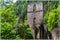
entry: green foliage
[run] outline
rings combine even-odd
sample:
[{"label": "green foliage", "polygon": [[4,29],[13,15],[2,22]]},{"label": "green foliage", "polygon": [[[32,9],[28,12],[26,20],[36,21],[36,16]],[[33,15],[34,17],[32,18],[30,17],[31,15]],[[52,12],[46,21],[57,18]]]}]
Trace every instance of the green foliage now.
[{"label": "green foliage", "polygon": [[[27,26],[28,24],[27,24],[27,20],[24,20],[24,23],[22,23],[22,25],[19,24],[19,25],[17,25],[17,22],[18,22],[18,17],[16,16],[15,11],[14,11],[15,5],[12,4],[8,5],[8,7],[6,7],[4,10],[0,7],[1,10],[0,11],[2,11],[0,13],[1,14],[1,19],[2,21],[1,21],[1,37],[2,39],[16,39],[17,40],[17,39],[22,39],[25,38],[25,39],[28,38],[29,39],[29,38],[33,38],[31,33],[31,29]],[[21,13],[20,16],[22,16],[25,17],[26,16],[25,14],[27,10],[25,8],[26,7],[26,2],[24,4],[23,9],[22,6],[21,6],[22,9],[21,9],[21,11],[18,11],[19,12]],[[18,30],[18,34],[16,33],[16,29],[13,28],[16,27],[16,25],[20,27],[17,29]],[[22,5],[22,4],[21,4]],[[18,9],[19,10],[19,9]],[[16,10],[17,11],[17,10]],[[24,16],[25,15],[25,16]]]},{"label": "green foliage", "polygon": [[20,36],[18,34],[15,39],[16,40],[21,40]]},{"label": "green foliage", "polygon": [[60,7],[56,8],[58,9],[54,9],[49,12],[45,14],[44,18],[44,22],[47,23],[48,23],[48,30],[50,31],[54,29],[56,27],[57,27],[59,15]]},{"label": "green foliage", "polygon": [[11,29],[16,26],[18,18],[14,13],[13,9],[13,5],[12,5],[8,7],[11,7],[4,10],[0,13],[1,15],[1,21],[2,19],[1,24],[1,38],[5,39],[14,38],[15,38],[15,34],[17,33],[10,32]]},{"label": "green foliage", "polygon": [[34,37],[32,37],[31,28],[30,29],[27,25],[27,20],[25,20],[24,23],[18,25],[17,31],[18,33],[16,34],[21,35],[19,36],[23,39],[29,39]]},{"label": "green foliage", "polygon": [[15,4],[14,9],[15,14],[21,19],[21,22],[24,22],[25,19],[27,19],[27,1],[22,1],[18,0]]},{"label": "green foliage", "polygon": [[48,29],[49,31],[53,29],[55,27],[57,27],[58,21],[59,16],[58,18],[58,11],[57,13],[56,9],[55,9],[49,13],[48,22]]},{"label": "green foliage", "polygon": [[14,10],[16,15],[21,16],[21,17],[25,15],[26,15],[27,9],[27,1],[17,1],[15,4]]},{"label": "green foliage", "polygon": [[[28,2],[27,1],[20,1],[20,0],[17,0],[17,2],[12,4],[12,3],[8,2],[9,3],[9,5],[6,4],[2,4],[2,7],[0,6],[0,18],[1,18],[1,23],[0,24],[1,24],[1,28],[0,28],[1,30],[0,33],[1,33],[1,37],[2,39],[15,39],[15,40],[20,40],[20,39],[32,39],[33,37],[32,37],[31,28],[29,28],[28,23],[26,19],[27,19],[27,16],[26,15],[27,15],[27,4]],[[55,28],[55,26],[57,26],[58,23],[58,18],[59,16],[58,16],[60,11],[60,6],[57,8],[57,5],[58,3],[57,2],[55,3],[55,2],[45,2],[45,4],[44,4],[44,13],[46,13],[44,17],[44,21],[45,21],[45,23],[48,23],[48,30],[51,31],[52,29]],[[24,21],[22,24],[18,24],[18,18],[21,17]],[[36,10],[36,6],[34,7],[34,12]],[[30,0],[29,3],[31,3]],[[16,26],[17,28],[15,28]],[[4,7],[4,6],[6,6]],[[48,10],[48,9],[50,9]],[[11,2],[12,2],[12,1]],[[3,2],[4,3],[4,2]],[[56,8],[57,8],[57,9]],[[18,17],[17,17],[18,16]]]},{"label": "green foliage", "polygon": [[48,17],[49,16],[48,12],[47,12],[44,17],[44,23],[47,23]]},{"label": "green foliage", "polygon": [[57,9],[57,11],[59,14],[59,19],[60,17],[60,4]]},{"label": "green foliage", "polygon": [[44,13],[50,12],[52,10],[58,7],[59,1],[44,1]]}]

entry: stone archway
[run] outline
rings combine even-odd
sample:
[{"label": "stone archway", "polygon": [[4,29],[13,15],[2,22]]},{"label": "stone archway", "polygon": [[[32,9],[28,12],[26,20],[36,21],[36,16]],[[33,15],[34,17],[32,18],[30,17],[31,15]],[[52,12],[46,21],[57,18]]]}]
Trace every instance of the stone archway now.
[{"label": "stone archway", "polygon": [[[36,38],[40,38],[39,34],[40,36],[40,32],[39,29],[41,22],[42,24],[43,18],[43,3],[41,2],[32,3],[34,2],[28,4],[27,13],[28,11],[27,15],[29,27],[33,29],[31,30],[32,32],[33,37]],[[33,6],[36,5],[36,9],[37,10],[33,11]],[[34,24],[34,17],[36,21],[35,22]]]}]

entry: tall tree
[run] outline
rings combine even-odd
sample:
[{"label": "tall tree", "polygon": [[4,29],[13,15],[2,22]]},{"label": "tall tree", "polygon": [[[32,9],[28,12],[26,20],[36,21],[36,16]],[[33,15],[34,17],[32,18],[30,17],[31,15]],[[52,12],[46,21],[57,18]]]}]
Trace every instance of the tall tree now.
[{"label": "tall tree", "polygon": [[18,0],[16,3],[14,10],[15,10],[15,14],[19,17],[18,23],[19,23],[23,22],[27,14],[27,1],[20,1]]}]

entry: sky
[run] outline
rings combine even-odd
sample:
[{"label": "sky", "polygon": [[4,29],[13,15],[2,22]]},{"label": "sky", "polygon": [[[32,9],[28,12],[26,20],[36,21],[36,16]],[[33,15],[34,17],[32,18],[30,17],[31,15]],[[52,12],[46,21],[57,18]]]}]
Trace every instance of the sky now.
[{"label": "sky", "polygon": [[17,0],[13,0],[14,4]]},{"label": "sky", "polygon": [[[14,3],[18,0],[13,0]],[[10,1],[8,0],[3,0],[6,1]],[[12,0],[11,0],[11,1],[12,1]]]}]

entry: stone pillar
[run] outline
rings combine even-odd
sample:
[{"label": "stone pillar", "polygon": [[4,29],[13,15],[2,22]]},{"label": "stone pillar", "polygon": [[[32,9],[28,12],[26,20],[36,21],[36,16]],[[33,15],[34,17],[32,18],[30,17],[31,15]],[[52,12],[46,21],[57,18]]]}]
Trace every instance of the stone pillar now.
[{"label": "stone pillar", "polygon": [[30,3],[29,5],[28,3],[27,13],[28,11],[27,15],[28,23],[31,28],[33,25],[33,17],[34,19],[33,9],[34,3]]},{"label": "stone pillar", "polygon": [[38,29],[43,20],[43,3],[42,2],[38,2],[37,4],[36,2],[36,11],[35,15],[36,19],[36,26]]},{"label": "stone pillar", "polygon": [[30,3],[28,4],[27,13],[28,11],[27,16],[29,27],[33,30],[31,30],[34,40],[36,37],[36,28],[35,28],[33,20],[34,20],[34,16],[33,9],[34,3]]},{"label": "stone pillar", "polygon": [[40,30],[39,28],[43,20],[43,3],[42,2],[38,2],[37,4],[36,2],[36,11],[35,15],[36,19],[36,26],[39,30],[37,35],[37,39],[38,38],[42,39],[43,34],[42,36],[43,33],[41,28]]},{"label": "stone pillar", "polygon": [[[27,15],[28,23],[30,28],[32,28],[32,31],[31,29],[33,37],[36,38],[40,39],[40,32],[39,28],[43,20],[43,3],[41,2],[37,2],[35,3],[32,3],[28,4],[27,13],[28,11]],[[36,11],[33,11],[33,8],[34,4],[36,5]],[[36,21],[35,22],[34,24],[34,17]],[[41,28],[41,30],[42,30],[42,29]],[[37,32],[37,30],[38,30],[38,31]],[[38,34],[37,35],[37,33],[38,33]]]}]

